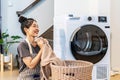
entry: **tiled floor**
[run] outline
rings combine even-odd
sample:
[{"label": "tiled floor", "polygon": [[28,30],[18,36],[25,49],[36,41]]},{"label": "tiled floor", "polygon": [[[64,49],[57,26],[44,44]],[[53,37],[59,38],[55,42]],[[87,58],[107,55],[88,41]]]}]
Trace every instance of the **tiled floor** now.
[{"label": "tiled floor", "polygon": [[[18,74],[18,69],[14,69],[12,72],[8,70],[7,70],[2,73],[0,71],[0,80],[17,80],[17,77],[19,73]],[[109,80],[120,80],[120,74],[118,74],[110,77],[112,78]]]}]

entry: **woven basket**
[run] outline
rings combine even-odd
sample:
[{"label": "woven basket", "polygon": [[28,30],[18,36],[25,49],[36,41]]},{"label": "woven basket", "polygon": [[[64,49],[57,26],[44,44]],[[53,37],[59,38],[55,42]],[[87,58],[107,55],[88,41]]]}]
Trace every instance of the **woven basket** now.
[{"label": "woven basket", "polygon": [[93,64],[90,62],[78,60],[65,60],[65,66],[59,66],[51,64],[52,78],[52,80],[92,80],[92,74]]}]

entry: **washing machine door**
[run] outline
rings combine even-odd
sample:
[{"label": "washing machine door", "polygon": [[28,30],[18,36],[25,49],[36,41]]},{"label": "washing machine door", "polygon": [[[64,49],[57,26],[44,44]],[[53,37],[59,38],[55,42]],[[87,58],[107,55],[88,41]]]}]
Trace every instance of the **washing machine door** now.
[{"label": "washing machine door", "polygon": [[108,41],[106,35],[102,29],[99,29],[101,28],[95,25],[86,25],[84,26],[83,26],[74,32],[71,38],[71,46],[70,44],[71,48],[71,51],[73,55],[75,58],[75,59],[80,60],[84,60],[89,61],[95,63],[99,62],[105,55],[108,48]]}]

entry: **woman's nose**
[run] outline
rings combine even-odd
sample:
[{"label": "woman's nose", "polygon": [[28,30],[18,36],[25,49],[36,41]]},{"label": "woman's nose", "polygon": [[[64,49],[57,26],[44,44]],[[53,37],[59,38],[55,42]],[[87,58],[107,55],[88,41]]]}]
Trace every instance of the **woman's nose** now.
[{"label": "woman's nose", "polygon": [[36,24],[35,29],[39,30],[39,26],[37,25]]}]

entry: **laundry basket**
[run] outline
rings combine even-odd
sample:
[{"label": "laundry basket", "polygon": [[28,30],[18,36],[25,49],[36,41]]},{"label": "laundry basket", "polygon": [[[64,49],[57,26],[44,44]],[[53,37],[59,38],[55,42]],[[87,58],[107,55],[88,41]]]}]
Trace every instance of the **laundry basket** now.
[{"label": "laundry basket", "polygon": [[92,80],[92,75],[93,63],[87,61],[75,60],[65,60],[65,65],[63,66],[59,66],[52,64],[51,65],[52,76],[52,80]]}]

